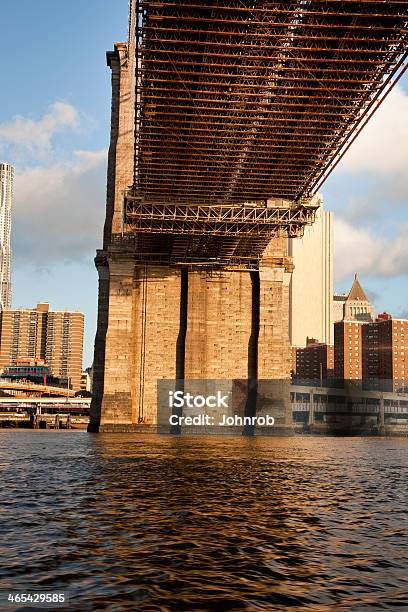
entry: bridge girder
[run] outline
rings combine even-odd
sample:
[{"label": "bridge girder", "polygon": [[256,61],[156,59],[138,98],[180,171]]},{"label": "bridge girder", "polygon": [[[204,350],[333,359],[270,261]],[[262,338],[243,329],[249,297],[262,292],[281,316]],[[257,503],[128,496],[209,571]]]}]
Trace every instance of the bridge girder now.
[{"label": "bridge girder", "polygon": [[[373,0],[319,0],[283,2],[276,0],[260,0],[256,3],[234,0],[160,2],[155,0],[133,0],[132,5],[129,52],[135,57],[135,140],[134,181],[125,197],[123,210],[124,232],[132,234],[172,234],[185,243],[187,236],[239,237],[253,242],[253,255],[257,256],[264,239],[285,233],[289,236],[302,235],[303,227],[314,220],[313,215],[299,213],[299,202],[319,188],[406,67],[408,32],[408,2],[404,0],[384,2]],[[265,214],[265,202],[273,198],[283,198],[291,202],[283,218],[279,207]],[[250,225],[245,208],[248,201],[258,201],[257,222]],[[235,211],[239,218],[227,223],[220,212],[223,206]],[[211,220],[201,216],[204,207],[213,207]]]}]

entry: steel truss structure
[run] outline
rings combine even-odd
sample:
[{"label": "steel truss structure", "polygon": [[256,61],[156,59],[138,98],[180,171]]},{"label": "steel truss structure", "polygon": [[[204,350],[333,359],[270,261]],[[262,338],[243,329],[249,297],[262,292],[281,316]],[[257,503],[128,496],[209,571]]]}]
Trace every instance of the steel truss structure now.
[{"label": "steel truss structure", "polygon": [[[211,243],[195,235],[194,240],[186,239],[182,242],[179,236],[165,236],[167,240],[155,240],[156,236],[141,233],[127,234],[114,236],[110,248],[111,253],[126,253],[141,264],[148,265],[157,265],[199,268],[205,270],[255,270],[259,269],[262,253],[270,239],[258,238],[257,244],[253,239],[245,245],[243,240],[223,241],[213,237]],[[268,263],[277,266],[282,267],[289,271],[294,268],[289,257],[274,257],[269,258]],[[239,244],[241,249],[236,249]]]},{"label": "steel truss structure", "polygon": [[296,204],[289,208],[283,208],[236,205],[226,205],[222,206],[210,205],[184,206],[180,205],[147,203],[130,199],[126,202],[129,208],[126,214],[128,221],[134,231],[157,233],[214,235],[248,237],[253,236],[266,236],[270,238],[282,234],[298,238],[300,229],[305,225],[311,225],[315,220],[316,206],[305,206],[301,204]]},{"label": "steel truss structure", "polygon": [[[193,0],[185,1],[135,0],[130,29],[135,30],[134,49],[136,56],[136,113],[134,183],[124,203],[125,231],[185,235],[239,236],[247,241],[252,236],[272,237],[279,230],[295,236],[312,217],[299,211],[299,201],[318,189],[406,67],[408,28],[408,1],[342,0]],[[272,198],[283,198],[294,203],[284,212],[278,209],[272,214],[265,202]],[[244,207],[246,201],[258,201],[256,208]],[[255,256],[259,243],[254,240]]]}]

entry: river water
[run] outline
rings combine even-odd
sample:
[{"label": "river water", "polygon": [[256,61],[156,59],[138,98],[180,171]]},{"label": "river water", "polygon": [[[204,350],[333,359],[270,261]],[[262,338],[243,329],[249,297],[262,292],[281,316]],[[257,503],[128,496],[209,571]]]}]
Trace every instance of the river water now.
[{"label": "river water", "polygon": [[70,596],[69,610],[173,610],[191,612],[197,610],[408,610],[407,472],[408,468],[408,439],[306,437],[282,438],[201,437],[183,438],[148,435],[92,435],[82,432],[0,431],[0,538],[0,589],[43,592],[68,591]]}]

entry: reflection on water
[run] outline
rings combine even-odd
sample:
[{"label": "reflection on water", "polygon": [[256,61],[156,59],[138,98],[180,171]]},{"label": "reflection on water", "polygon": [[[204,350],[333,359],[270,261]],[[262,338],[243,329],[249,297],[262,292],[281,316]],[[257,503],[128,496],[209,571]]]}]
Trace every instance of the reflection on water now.
[{"label": "reflection on water", "polygon": [[407,491],[408,439],[319,438],[181,438],[144,435],[90,435],[80,432],[0,432],[1,508],[0,589],[70,590],[72,610],[301,610],[342,610],[405,609],[408,601]]}]

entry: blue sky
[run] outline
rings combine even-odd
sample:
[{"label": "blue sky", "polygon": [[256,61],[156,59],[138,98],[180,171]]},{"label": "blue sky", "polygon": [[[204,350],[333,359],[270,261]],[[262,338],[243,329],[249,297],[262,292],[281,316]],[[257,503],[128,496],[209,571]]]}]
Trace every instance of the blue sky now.
[{"label": "blue sky", "polygon": [[[57,188],[44,196],[53,200],[42,207],[38,201],[42,196],[41,178],[54,177],[58,183],[58,175],[65,192],[73,177],[72,162],[76,157],[74,151],[102,152],[108,147],[110,112],[110,70],[106,67],[105,54],[115,42],[127,38],[128,0],[71,0],[67,2],[51,0],[21,0],[17,2],[2,2],[0,47],[2,62],[0,97],[0,125],[9,124],[17,116],[37,122],[50,113],[55,102],[63,102],[75,109],[78,116],[72,123],[61,112],[60,129],[51,134],[50,147],[25,146],[12,144],[0,136],[0,160],[15,162],[17,174],[13,232],[13,306],[32,306],[38,301],[49,301],[53,308],[79,308],[86,314],[86,331],[84,365],[91,365],[97,297],[97,277],[93,262],[96,248],[100,246],[104,213],[105,165],[103,156],[93,167],[79,175],[70,195],[75,198],[81,183],[92,201],[89,205],[90,213],[86,213],[86,197],[81,198],[82,214],[75,215],[81,226],[76,229],[73,223],[67,224],[66,231],[57,223],[58,210],[66,217],[61,205],[69,205],[69,193],[60,199]],[[19,197],[19,175],[22,171],[25,176],[23,192]],[[29,173],[37,169],[44,171],[30,181]],[[24,196],[35,199],[35,203],[23,202]],[[72,206],[78,209],[78,201],[72,201]],[[74,248],[69,254],[71,240]]]},{"label": "blue sky", "polygon": [[[84,366],[91,365],[96,323],[97,277],[93,262],[95,251],[101,244],[105,199],[106,152],[109,139],[110,105],[110,72],[105,63],[105,53],[114,43],[127,37],[128,0],[71,0],[67,2],[51,0],[2,2],[2,30],[0,40],[2,63],[0,98],[0,159],[15,164],[17,170],[13,222],[13,306],[33,306],[39,301],[48,301],[54,309],[81,309],[86,315]],[[354,272],[358,270],[363,283],[378,310],[387,310],[396,315],[408,314],[408,241],[404,238],[408,225],[408,186],[406,177],[408,164],[408,79],[404,79],[392,94],[324,187],[325,208],[335,212],[335,289],[346,291],[350,286]]]}]

